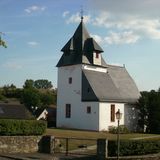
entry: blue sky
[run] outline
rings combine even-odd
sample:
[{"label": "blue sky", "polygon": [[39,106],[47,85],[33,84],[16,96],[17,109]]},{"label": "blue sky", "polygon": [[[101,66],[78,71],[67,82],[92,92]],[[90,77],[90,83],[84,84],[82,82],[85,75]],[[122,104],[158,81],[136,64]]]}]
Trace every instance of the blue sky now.
[{"label": "blue sky", "polygon": [[160,86],[160,52],[160,13],[159,8],[160,4],[159,0],[134,0],[125,0],[121,1],[115,0],[67,0],[57,0],[59,1],[51,0],[0,0],[0,32],[3,32],[2,38],[7,41],[8,48],[7,49],[0,47],[0,86],[1,86],[13,83],[18,87],[22,87],[26,79],[31,79],[35,80],[40,79],[46,79],[51,80],[55,88],[57,85],[57,68],[55,67],[62,53],[60,50],[73,34],[80,21],[80,15],[79,15],[82,5],[84,9],[84,20],[89,33],[94,37],[104,50],[103,56],[107,63],[118,65],[125,65],[128,71],[135,81],[140,91],[145,90],[158,89]]}]

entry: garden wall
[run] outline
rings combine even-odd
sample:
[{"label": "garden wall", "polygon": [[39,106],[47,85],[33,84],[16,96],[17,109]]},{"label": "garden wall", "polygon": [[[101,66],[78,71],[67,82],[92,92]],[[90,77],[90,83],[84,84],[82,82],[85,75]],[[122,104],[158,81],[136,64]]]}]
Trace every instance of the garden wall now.
[{"label": "garden wall", "polygon": [[41,152],[51,153],[53,150],[53,146],[54,144],[52,136],[0,136],[0,153],[31,153],[40,151]]}]

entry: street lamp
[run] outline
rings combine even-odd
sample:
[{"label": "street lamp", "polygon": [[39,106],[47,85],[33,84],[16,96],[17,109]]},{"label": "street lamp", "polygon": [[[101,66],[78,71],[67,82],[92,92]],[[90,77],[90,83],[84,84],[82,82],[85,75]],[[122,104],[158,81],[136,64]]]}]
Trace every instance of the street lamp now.
[{"label": "street lamp", "polygon": [[118,109],[118,111],[116,113],[116,118],[118,121],[117,135],[117,160],[119,160],[119,150],[120,146],[119,133],[119,126],[120,120],[122,117],[122,112],[121,114],[120,109]]}]

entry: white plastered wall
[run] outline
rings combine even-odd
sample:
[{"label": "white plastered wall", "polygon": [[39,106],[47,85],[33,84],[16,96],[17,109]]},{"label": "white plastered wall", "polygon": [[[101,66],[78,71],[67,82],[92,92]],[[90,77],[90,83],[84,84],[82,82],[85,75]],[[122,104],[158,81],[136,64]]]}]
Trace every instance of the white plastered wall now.
[{"label": "white plastered wall", "polygon": [[[98,102],[81,102],[81,98],[82,78],[82,65],[74,65],[70,66],[60,67],[58,69],[58,84],[57,103],[57,127],[68,128],[73,128],[91,130],[98,130],[98,119],[99,115],[98,106]],[[65,114],[65,108],[66,104],[71,104],[71,117],[66,119]],[[87,106],[91,106],[91,112],[89,115],[87,112]],[[68,77],[72,77],[72,84],[68,84]]]},{"label": "white plastered wall", "polygon": [[114,104],[115,106],[115,112],[119,111],[117,110],[120,109],[120,111],[122,114],[122,119],[120,121],[120,125],[124,125],[124,104],[122,103],[107,103],[103,102],[105,103],[100,103],[99,106],[99,131],[108,130],[108,127],[113,126],[117,126],[117,121],[115,116],[115,121],[113,122],[111,122],[111,105]]}]

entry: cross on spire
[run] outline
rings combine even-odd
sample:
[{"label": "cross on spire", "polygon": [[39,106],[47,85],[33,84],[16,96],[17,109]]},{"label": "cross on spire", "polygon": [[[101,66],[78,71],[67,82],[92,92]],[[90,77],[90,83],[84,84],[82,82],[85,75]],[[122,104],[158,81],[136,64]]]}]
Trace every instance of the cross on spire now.
[{"label": "cross on spire", "polygon": [[81,21],[83,21],[83,20],[84,16],[83,18],[84,11],[83,10],[83,6],[81,6],[81,13],[80,11],[81,17]]}]

